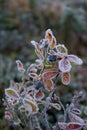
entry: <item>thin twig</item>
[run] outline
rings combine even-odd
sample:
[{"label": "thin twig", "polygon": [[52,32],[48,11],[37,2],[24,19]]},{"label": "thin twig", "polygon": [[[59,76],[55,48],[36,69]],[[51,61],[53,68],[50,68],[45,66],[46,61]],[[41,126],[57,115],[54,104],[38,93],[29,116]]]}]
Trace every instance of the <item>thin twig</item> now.
[{"label": "thin twig", "polygon": [[38,118],[36,113],[35,115],[31,115],[30,120],[31,129],[28,130],[37,130],[35,129],[39,130],[43,130],[42,129],[39,123]]},{"label": "thin twig", "polygon": [[64,107],[64,106],[61,101],[59,96],[58,98],[57,96],[57,99],[60,105],[64,112],[64,122],[66,122],[67,112],[67,111]]},{"label": "thin twig", "polygon": [[35,118],[34,116],[36,124],[36,126],[37,130],[42,130],[42,129],[38,120],[37,116],[35,114]]},{"label": "thin twig", "polygon": [[32,122],[30,117],[29,122],[29,130],[33,130],[33,127]]},{"label": "thin twig", "polygon": [[50,130],[50,128],[49,123],[47,119],[48,119],[47,114],[48,113],[46,113],[50,104],[52,96],[55,90],[54,88],[53,90],[46,99],[46,104],[44,109],[43,112],[44,123],[46,128],[46,130]]}]

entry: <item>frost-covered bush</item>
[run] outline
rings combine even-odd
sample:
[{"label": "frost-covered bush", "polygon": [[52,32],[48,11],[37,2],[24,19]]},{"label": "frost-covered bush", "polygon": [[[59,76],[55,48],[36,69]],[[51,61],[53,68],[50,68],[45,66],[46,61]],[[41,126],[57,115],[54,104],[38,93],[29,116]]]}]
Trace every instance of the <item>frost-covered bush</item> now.
[{"label": "frost-covered bush", "polygon": [[[75,55],[71,54],[68,54],[68,50],[65,46],[64,44],[58,43],[57,43],[56,39],[51,30],[52,29],[48,29],[45,33],[45,38],[41,39],[40,42],[31,41],[31,43],[35,48],[35,52],[38,58],[35,61],[35,63],[32,63],[29,67],[25,69],[25,68],[20,60],[16,60],[18,70],[22,75],[22,79],[20,83],[12,81],[11,80],[10,87],[5,89],[5,94],[4,105],[6,106],[5,115],[5,119],[8,121],[9,125],[15,126],[16,125],[20,126],[20,129],[31,130],[44,130],[42,129],[51,130],[55,130],[59,129],[64,130],[78,130],[87,129],[87,126],[85,121],[80,117],[81,113],[80,109],[80,105],[79,103],[83,94],[82,92],[78,92],[78,94],[73,97],[72,98],[71,102],[66,104],[66,107],[61,101],[59,95],[56,94],[58,86],[58,79],[60,75],[62,84],[67,85],[69,84],[71,79],[71,75],[70,75],[72,67],[72,63],[74,63],[80,66],[83,62],[80,58]],[[53,125],[49,118],[49,111],[52,111],[53,115],[57,110],[58,112],[61,120],[56,120]],[[53,117],[54,119],[54,114]]]}]

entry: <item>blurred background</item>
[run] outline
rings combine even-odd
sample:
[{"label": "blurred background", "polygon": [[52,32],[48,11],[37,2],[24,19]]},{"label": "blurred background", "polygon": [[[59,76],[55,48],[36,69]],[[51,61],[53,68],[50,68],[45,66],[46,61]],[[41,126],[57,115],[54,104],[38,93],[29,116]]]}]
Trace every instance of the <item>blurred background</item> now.
[{"label": "blurred background", "polygon": [[[0,129],[3,130],[9,130],[9,129],[4,119],[4,107],[2,104],[2,99],[4,96],[4,89],[8,87],[9,87],[10,80],[19,81],[20,81],[20,76],[17,70],[15,60],[20,59],[26,67],[27,62],[28,63],[32,63],[36,57],[35,52],[34,54],[34,49],[30,43],[31,40],[35,40],[38,41],[44,37],[45,32],[48,28],[52,29],[53,33],[56,37],[57,38],[57,42],[62,43],[64,43],[68,49],[70,54],[75,54],[79,56],[79,57],[83,59],[84,63],[82,66],[74,66],[72,72],[72,79],[70,85],[67,87],[61,84],[61,82],[59,79],[59,92],[61,96],[62,94],[61,98],[65,103],[70,101],[71,100],[73,95],[79,91],[81,91],[85,92],[85,97],[87,96],[87,0],[0,0]],[[85,98],[83,99],[85,100],[81,102],[82,106],[81,108],[82,110],[82,117],[87,120],[87,99]]]}]

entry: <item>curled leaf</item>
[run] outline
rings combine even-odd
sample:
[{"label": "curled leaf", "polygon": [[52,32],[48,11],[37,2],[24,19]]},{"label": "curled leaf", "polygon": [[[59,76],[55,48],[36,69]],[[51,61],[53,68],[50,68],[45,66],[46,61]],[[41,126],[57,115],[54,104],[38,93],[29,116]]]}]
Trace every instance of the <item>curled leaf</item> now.
[{"label": "curled leaf", "polygon": [[45,39],[50,40],[48,41],[52,41],[53,35],[51,29],[48,29],[45,34]]},{"label": "curled leaf", "polygon": [[79,109],[75,108],[74,107],[71,111],[72,113],[79,116],[80,114],[81,116],[81,111]]},{"label": "curled leaf", "polygon": [[43,58],[43,53],[42,49],[37,50],[36,48],[35,51],[35,52],[40,59]]},{"label": "curled leaf", "polygon": [[16,60],[18,71],[24,73],[25,72],[25,68],[24,70],[23,65],[21,61],[20,60]]},{"label": "curled leaf", "polygon": [[31,41],[31,44],[34,45],[35,49],[39,51],[40,49],[39,44],[37,42],[33,41]]},{"label": "curled leaf", "polygon": [[33,97],[35,88],[33,87],[35,86],[31,86],[27,88],[27,90],[26,97],[31,98],[29,97]]},{"label": "curled leaf", "polygon": [[40,49],[40,46],[37,42],[33,41],[30,42],[34,45],[35,49],[35,51],[38,57],[41,58],[43,57],[43,51],[41,47]]},{"label": "curled leaf", "polygon": [[38,79],[38,75],[35,73],[29,73],[29,77],[30,77],[37,80]]},{"label": "curled leaf", "polygon": [[61,106],[57,103],[51,103],[51,107],[52,105],[55,109],[60,110],[61,110]]},{"label": "curled leaf", "polygon": [[56,45],[56,38],[54,36],[50,44],[50,48],[53,49]]}]

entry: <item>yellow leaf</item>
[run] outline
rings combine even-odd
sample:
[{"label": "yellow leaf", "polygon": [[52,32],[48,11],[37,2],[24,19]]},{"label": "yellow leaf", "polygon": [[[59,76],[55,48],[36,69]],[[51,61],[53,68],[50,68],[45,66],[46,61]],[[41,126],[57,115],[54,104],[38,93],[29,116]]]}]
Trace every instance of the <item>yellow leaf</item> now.
[{"label": "yellow leaf", "polygon": [[13,98],[18,99],[19,98],[19,94],[16,92],[17,91],[11,88],[7,88],[9,89],[5,89],[5,93],[7,97],[11,98],[15,99]]}]

